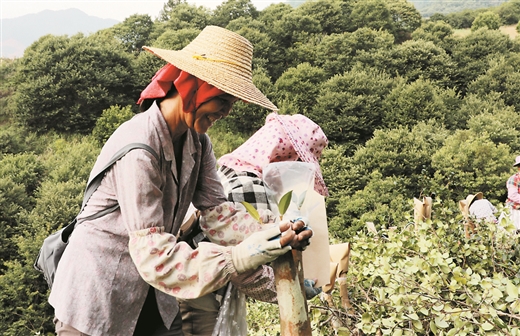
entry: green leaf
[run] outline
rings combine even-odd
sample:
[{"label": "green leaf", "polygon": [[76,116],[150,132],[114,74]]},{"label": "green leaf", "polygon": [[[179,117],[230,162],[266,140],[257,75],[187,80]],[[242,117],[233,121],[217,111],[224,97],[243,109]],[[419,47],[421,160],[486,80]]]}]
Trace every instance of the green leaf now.
[{"label": "green leaf", "polygon": [[251,204],[245,201],[242,201],[241,204],[243,204],[246,209],[251,216],[260,223],[261,222],[259,213],[258,212]]},{"label": "green leaf", "polygon": [[444,304],[443,303],[439,303],[434,306],[432,308],[437,311],[441,311],[444,307]]},{"label": "green leaf", "polygon": [[487,322],[484,322],[481,326],[485,331],[489,331],[493,329],[494,329],[494,327],[491,323]]},{"label": "green leaf", "polygon": [[383,320],[382,318],[382,323],[385,327],[392,328],[395,326],[395,320],[392,318],[384,318]]},{"label": "green leaf", "polygon": [[516,299],[518,298],[519,292],[518,287],[515,285],[510,281],[509,280],[506,286],[506,289],[508,296],[513,298]]},{"label": "green leaf", "polygon": [[349,329],[344,327],[340,327],[339,329],[338,327],[337,334],[339,336],[350,336],[351,334],[351,333]]},{"label": "green leaf", "polygon": [[290,204],[291,199],[292,195],[292,191],[290,191],[283,195],[278,205],[280,216],[283,216],[287,210]]},{"label": "green leaf", "polygon": [[412,323],[414,327],[414,330],[419,331],[423,330],[423,328],[422,324],[420,320],[413,320]]},{"label": "green leaf", "polygon": [[431,331],[435,334],[437,334],[438,329],[437,328],[436,323],[435,325],[434,321],[430,321],[430,327]]},{"label": "green leaf", "polygon": [[419,320],[419,316],[415,313],[411,313],[413,314],[409,314],[408,317],[413,320]]},{"label": "green leaf", "polygon": [[444,316],[439,316],[435,318],[435,325],[440,328],[446,328],[450,325],[444,320]]},{"label": "green leaf", "polygon": [[370,314],[366,313],[363,313],[362,316],[362,322],[366,324],[372,323],[371,322],[372,320]]}]

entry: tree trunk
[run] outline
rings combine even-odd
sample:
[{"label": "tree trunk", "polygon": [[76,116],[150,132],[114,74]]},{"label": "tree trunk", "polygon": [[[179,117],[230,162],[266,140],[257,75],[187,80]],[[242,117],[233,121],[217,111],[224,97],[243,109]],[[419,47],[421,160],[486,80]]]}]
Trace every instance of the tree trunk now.
[{"label": "tree trunk", "polygon": [[278,258],[272,264],[274,270],[280,316],[281,336],[312,336],[312,332],[309,319],[308,319],[306,298],[304,294],[302,256],[302,251],[293,250]]}]

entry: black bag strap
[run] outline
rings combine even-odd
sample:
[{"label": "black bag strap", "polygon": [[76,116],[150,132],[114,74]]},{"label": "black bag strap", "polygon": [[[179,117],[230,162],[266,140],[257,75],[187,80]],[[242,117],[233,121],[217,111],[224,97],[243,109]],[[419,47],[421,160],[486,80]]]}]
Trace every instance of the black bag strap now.
[{"label": "black bag strap", "polygon": [[[129,152],[134,149],[143,149],[149,151],[159,162],[160,158],[154,149],[147,145],[143,143],[130,143],[115,153],[111,160],[105,165],[103,169],[88,182],[84,195],[82,206],[78,214],[81,214],[89,199],[99,186],[107,170],[116,162]],[[99,218],[112,212],[119,208],[119,203],[109,208],[103,210],[82,220],[90,220],[94,219]]]}]

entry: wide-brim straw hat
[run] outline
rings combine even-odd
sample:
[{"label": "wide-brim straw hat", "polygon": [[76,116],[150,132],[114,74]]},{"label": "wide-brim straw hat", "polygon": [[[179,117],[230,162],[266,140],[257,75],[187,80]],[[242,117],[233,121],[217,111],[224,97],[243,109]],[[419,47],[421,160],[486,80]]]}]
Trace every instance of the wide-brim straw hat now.
[{"label": "wide-brim straw hat", "polygon": [[514,163],[513,167],[517,167],[520,166],[520,156],[517,156],[515,161],[515,165]]},{"label": "wide-brim straw hat", "polygon": [[236,33],[217,26],[206,26],[194,40],[181,50],[168,50],[145,46],[143,48],[180,69],[210,84],[227,93],[244,101],[258,105],[274,111],[279,110],[252,82],[252,68],[253,46],[247,39]]},{"label": "wide-brim straw hat", "polygon": [[483,192],[479,192],[475,194],[470,194],[465,198],[467,199],[459,201],[459,207],[464,216],[467,217],[469,213],[469,208],[474,200],[479,199],[477,200],[483,199]]}]

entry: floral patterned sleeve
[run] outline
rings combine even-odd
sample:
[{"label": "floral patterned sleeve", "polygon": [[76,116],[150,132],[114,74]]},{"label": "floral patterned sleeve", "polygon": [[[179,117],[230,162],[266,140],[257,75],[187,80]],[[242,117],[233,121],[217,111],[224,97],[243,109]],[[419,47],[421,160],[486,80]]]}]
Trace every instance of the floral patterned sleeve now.
[{"label": "floral patterned sleeve", "polygon": [[224,246],[233,246],[238,244],[253,233],[259,231],[271,228],[273,225],[275,216],[268,210],[258,210],[263,224],[261,224],[250,215],[242,204],[231,202],[225,202],[220,205],[201,211],[200,224],[202,230],[211,242]]},{"label": "floral patterned sleeve", "polygon": [[178,242],[173,235],[163,232],[163,227],[153,227],[131,232],[130,231],[129,252],[142,278],[156,288],[175,297],[186,299],[196,298],[216,290],[225,285],[236,273],[231,257],[231,248],[210,243],[200,243],[198,248],[194,250],[186,242]]}]

